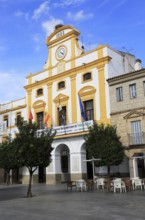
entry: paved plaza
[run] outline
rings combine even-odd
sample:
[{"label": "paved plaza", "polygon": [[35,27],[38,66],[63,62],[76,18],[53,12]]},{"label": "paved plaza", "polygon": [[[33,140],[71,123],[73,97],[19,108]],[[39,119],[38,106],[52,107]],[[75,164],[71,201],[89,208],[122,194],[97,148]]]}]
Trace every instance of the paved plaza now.
[{"label": "paved plaza", "polygon": [[33,193],[33,198],[26,198],[27,186],[20,185],[16,185],[4,186],[0,185],[0,220],[96,220],[94,219],[101,220],[145,220],[145,191],[141,191],[139,190],[131,192],[123,193],[119,193],[107,192],[103,190],[97,190],[85,192],[77,192],[73,189],[72,191],[67,189],[66,184],[61,184],[53,186],[44,185],[45,184],[33,185],[32,189]]}]

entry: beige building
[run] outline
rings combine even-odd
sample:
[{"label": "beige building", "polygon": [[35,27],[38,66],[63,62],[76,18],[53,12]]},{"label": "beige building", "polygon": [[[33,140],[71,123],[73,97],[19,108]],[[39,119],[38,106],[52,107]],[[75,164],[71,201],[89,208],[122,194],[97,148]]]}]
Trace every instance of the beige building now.
[{"label": "beige building", "polygon": [[145,177],[145,163],[144,159],[145,151],[145,70],[141,66],[141,61],[137,59],[136,66],[137,71],[130,72],[126,74],[111,78],[108,81],[110,88],[110,97],[111,119],[111,123],[117,126],[117,130],[125,147],[125,153],[129,161],[130,175],[132,177],[138,176],[141,177]]}]

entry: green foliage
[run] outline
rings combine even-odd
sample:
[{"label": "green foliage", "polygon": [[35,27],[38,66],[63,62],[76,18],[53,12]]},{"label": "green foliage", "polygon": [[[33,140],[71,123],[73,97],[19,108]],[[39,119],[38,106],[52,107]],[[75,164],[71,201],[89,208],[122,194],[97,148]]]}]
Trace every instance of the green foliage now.
[{"label": "green foliage", "polygon": [[97,164],[94,165],[99,166],[107,166],[110,170],[110,166],[114,165],[118,165],[123,161],[124,155],[124,148],[120,140],[120,138],[117,134],[116,127],[111,125],[106,125],[106,126],[103,124],[98,125],[97,123],[94,123],[93,128],[92,126],[89,130],[89,132],[84,138],[86,142],[86,149],[88,153],[88,157],[90,158],[94,157],[95,158],[101,158],[101,161],[95,163]]},{"label": "green foliage", "polygon": [[16,135],[14,142],[17,149],[17,154],[19,155],[19,159],[21,164],[21,166],[25,166],[28,168],[29,172],[29,182],[27,194],[27,197],[32,197],[31,187],[32,183],[32,178],[33,174],[38,167],[45,167],[49,165],[51,161],[51,153],[53,149],[51,145],[53,141],[55,134],[51,129],[40,130],[38,134],[37,125],[37,124],[29,120],[29,122],[25,121],[24,121],[22,117],[18,125],[18,131],[19,131]]},{"label": "green foliage", "polygon": [[0,143],[0,167],[4,169],[8,172],[9,172],[11,168],[12,169],[18,167],[18,161],[16,149],[14,146],[14,143],[11,137],[12,136],[8,136],[4,142]]},{"label": "green foliage", "polygon": [[51,129],[47,129],[38,133],[37,128],[37,124],[35,123],[30,122],[32,121],[27,122],[22,119],[21,120],[18,125],[18,131],[20,131],[16,134],[15,143],[16,147],[17,145],[17,151],[22,165],[28,167],[28,169],[32,171],[32,167],[39,167],[37,166],[45,167],[49,165],[51,161],[51,153],[53,149],[51,145],[53,141],[55,134]]}]

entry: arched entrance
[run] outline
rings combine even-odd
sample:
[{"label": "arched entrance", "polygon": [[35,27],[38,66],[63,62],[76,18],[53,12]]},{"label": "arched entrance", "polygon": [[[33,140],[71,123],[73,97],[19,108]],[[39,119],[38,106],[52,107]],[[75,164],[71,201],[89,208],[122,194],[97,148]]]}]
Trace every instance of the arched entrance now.
[{"label": "arched entrance", "polygon": [[39,167],[38,170],[38,182],[41,183],[46,183],[46,168],[44,167]]},{"label": "arched entrance", "polygon": [[145,176],[145,157],[143,153],[134,153],[133,157],[131,158],[133,158],[134,170],[134,176],[139,176],[137,177],[144,178]]},{"label": "arched entrance", "polygon": [[55,155],[56,163],[56,179],[60,182],[65,182],[70,180],[70,151],[67,145],[63,144],[60,144],[56,149]]}]

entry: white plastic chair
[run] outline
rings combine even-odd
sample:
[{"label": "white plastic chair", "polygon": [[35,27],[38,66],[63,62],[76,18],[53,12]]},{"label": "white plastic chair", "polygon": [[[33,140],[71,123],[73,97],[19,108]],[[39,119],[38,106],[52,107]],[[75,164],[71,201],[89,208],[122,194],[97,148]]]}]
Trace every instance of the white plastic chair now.
[{"label": "white plastic chair", "polygon": [[134,189],[136,189],[141,188],[139,189],[143,190],[143,184],[141,179],[134,179]]},{"label": "white plastic chair", "polygon": [[82,179],[83,180],[77,180],[76,183],[76,191],[80,191],[79,190],[82,192],[83,191],[87,191],[87,188],[86,181]]},{"label": "white plastic chair", "polygon": [[97,183],[97,188],[98,190],[101,186],[102,189],[104,189],[105,182],[104,184],[105,179],[103,178],[98,178],[97,181],[96,185]]},{"label": "white plastic chair", "polygon": [[126,192],[126,188],[125,183],[121,180],[113,180],[113,185],[114,193],[116,193],[118,189],[119,191],[121,192],[119,193]]},{"label": "white plastic chair", "polygon": [[132,185],[133,190],[135,190],[135,181],[141,178],[138,177],[133,177],[132,179],[131,177]]}]

